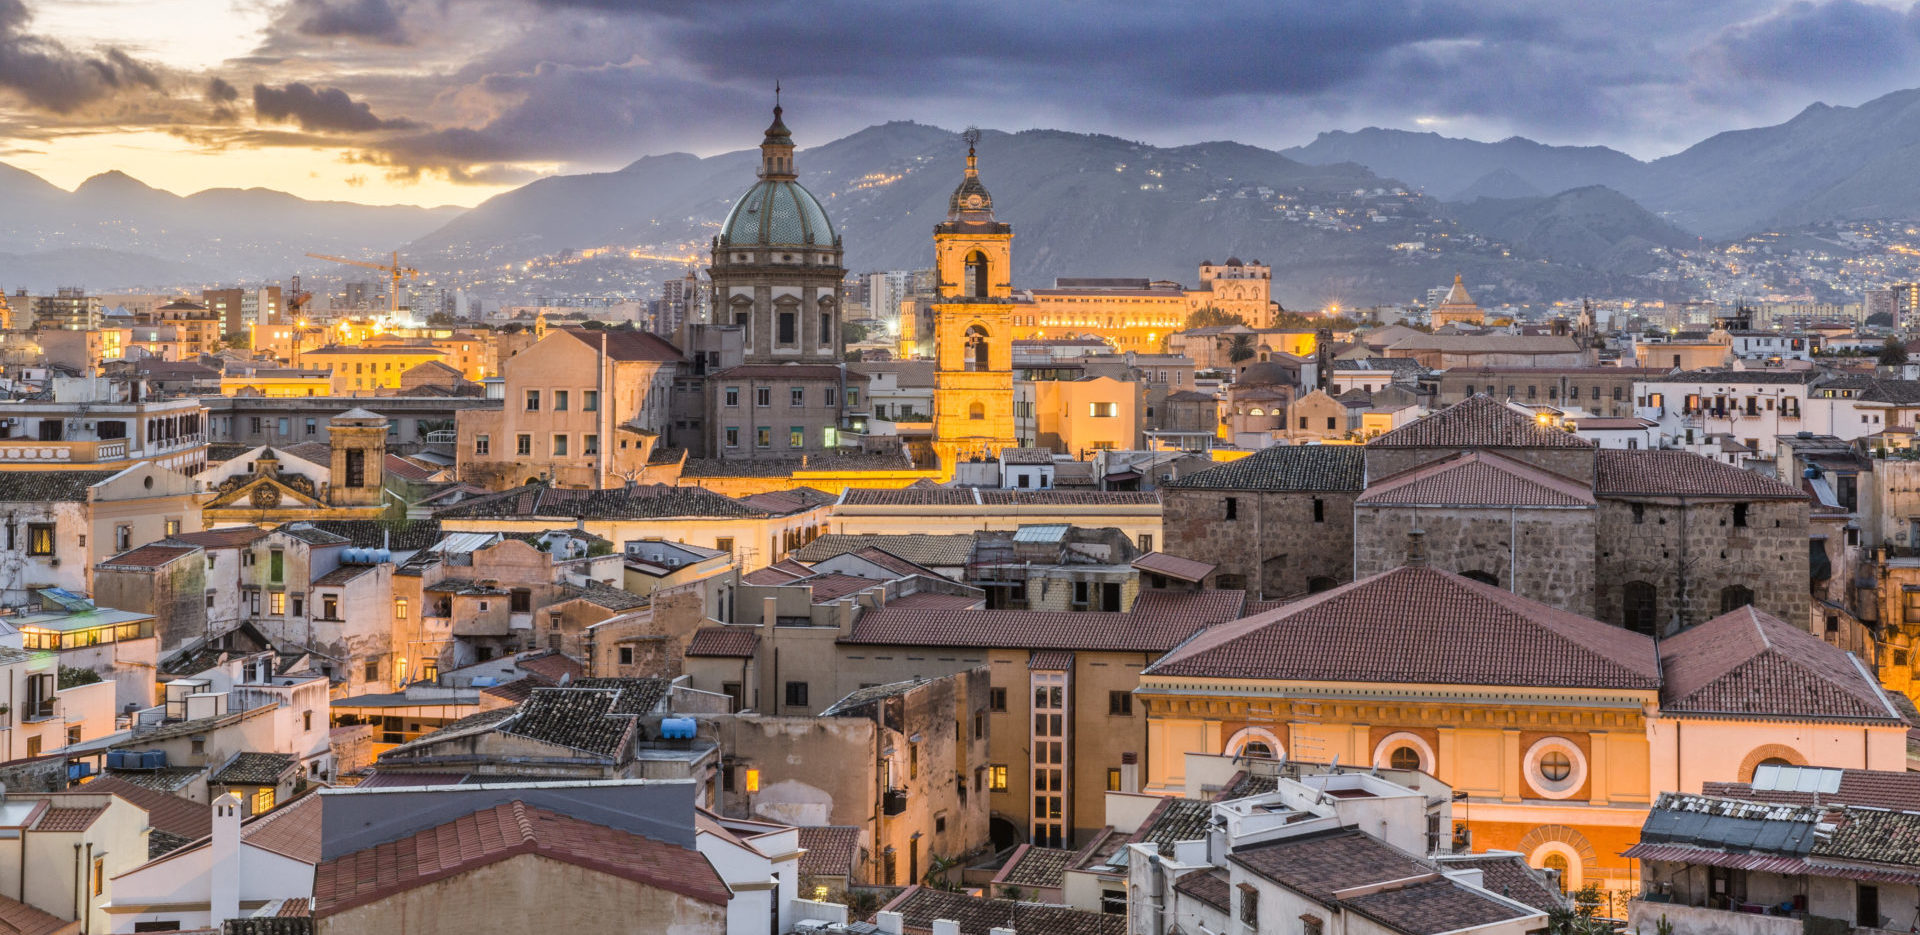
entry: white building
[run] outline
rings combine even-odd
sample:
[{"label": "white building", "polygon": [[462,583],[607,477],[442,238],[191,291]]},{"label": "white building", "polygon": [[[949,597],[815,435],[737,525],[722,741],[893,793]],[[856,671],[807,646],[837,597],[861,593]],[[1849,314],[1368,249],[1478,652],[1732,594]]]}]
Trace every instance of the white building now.
[{"label": "white building", "polygon": [[161,931],[168,922],[180,930],[218,928],[223,921],[270,913],[291,902],[306,902],[313,894],[314,869],[320,858],[320,795],[309,795],[273,811],[248,818],[238,796],[228,792],[211,804],[212,835],[112,877],[105,909],[113,933]]}]

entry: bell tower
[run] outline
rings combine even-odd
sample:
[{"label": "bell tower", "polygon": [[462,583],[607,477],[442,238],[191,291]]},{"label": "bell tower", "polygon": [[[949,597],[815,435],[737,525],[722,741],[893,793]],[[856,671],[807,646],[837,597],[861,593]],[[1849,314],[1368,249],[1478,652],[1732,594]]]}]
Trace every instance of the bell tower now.
[{"label": "bell tower", "polygon": [[975,457],[990,458],[1015,445],[1012,382],[1012,313],[1015,307],[1010,278],[1011,226],[994,218],[991,196],[979,180],[975,148],[980,134],[971,128],[967,133],[968,153],[964,178],[950,198],[948,218],[934,229],[939,299],[933,307],[936,342],[936,385],[933,446],[944,478],[952,478],[957,462]]}]

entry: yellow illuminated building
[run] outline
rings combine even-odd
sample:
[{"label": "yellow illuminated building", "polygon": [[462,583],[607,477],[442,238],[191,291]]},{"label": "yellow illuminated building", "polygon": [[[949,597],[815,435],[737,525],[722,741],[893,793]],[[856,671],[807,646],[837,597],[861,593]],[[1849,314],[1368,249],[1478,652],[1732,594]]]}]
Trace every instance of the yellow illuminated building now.
[{"label": "yellow illuminated building", "polygon": [[1030,300],[1014,312],[1015,338],[1050,338],[1090,336],[1105,340],[1121,351],[1156,352],[1168,336],[1185,328],[1189,315],[1206,308],[1240,316],[1250,328],[1261,329],[1271,327],[1276,309],[1271,300],[1271,271],[1267,265],[1231,258],[1224,264],[1203,263],[1199,268],[1201,288],[1188,290],[1176,283],[1138,279],[1058,279],[1055,288],[1024,290],[1021,297]]},{"label": "yellow illuminated building", "polygon": [[937,226],[934,234],[939,301],[934,307],[936,350],[933,446],[943,477],[950,478],[957,462],[974,457],[993,458],[1004,448],[1014,447],[1012,352],[1014,300],[1011,287],[1011,227],[994,219],[991,197],[978,178],[976,157],[970,144],[964,179],[951,196],[948,219]]},{"label": "yellow illuminated building", "polygon": [[437,347],[414,345],[377,345],[359,346],[332,345],[301,353],[300,364],[306,367],[326,367],[332,372],[332,391],[336,396],[399,388],[401,375],[410,368],[426,362],[443,362],[446,353]]}]

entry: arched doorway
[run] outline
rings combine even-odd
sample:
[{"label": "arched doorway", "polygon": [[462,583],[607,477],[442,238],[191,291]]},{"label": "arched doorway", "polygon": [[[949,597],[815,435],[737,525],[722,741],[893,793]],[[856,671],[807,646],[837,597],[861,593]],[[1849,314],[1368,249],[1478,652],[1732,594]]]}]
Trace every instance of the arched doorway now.
[{"label": "arched doorway", "polygon": [[991,845],[996,852],[1003,851],[1016,846],[1022,842],[1021,835],[1018,826],[1004,818],[997,815],[990,817],[989,832]]}]

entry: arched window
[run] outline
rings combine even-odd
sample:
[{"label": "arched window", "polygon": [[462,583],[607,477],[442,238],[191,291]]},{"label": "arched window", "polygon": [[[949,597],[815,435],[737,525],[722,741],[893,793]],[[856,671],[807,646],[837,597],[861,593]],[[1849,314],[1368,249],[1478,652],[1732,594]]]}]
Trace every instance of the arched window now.
[{"label": "arched window", "polygon": [[1564,895],[1570,874],[1570,865],[1566,856],[1557,851],[1547,853],[1542,863],[1542,868],[1552,872],[1555,879]]},{"label": "arched window", "polygon": [[1411,747],[1402,746],[1393,750],[1389,757],[1389,766],[1394,769],[1411,770],[1417,770],[1420,766],[1420,754]]},{"label": "arched window", "polygon": [[1254,757],[1272,759],[1284,758],[1285,751],[1277,735],[1269,730],[1259,727],[1246,727],[1235,733],[1226,742],[1224,752],[1229,756]]},{"label": "arched window", "polygon": [[1742,585],[1735,584],[1723,588],[1720,593],[1720,612],[1724,614],[1752,604],[1755,593],[1750,589]]},{"label": "arched window", "polygon": [[970,297],[985,298],[988,294],[989,263],[983,252],[976,250],[968,255],[965,261],[965,294]]},{"label": "arched window", "polygon": [[969,420],[984,420],[985,416],[985,409],[983,404],[979,402],[974,402],[969,407]]},{"label": "arched window", "polygon": [[1239,755],[1243,756],[1269,759],[1273,758],[1273,752],[1271,747],[1267,742],[1256,740],[1248,742],[1242,746]]},{"label": "arched window", "polygon": [[1498,578],[1495,574],[1479,570],[1470,570],[1459,573],[1464,577],[1490,585],[1498,586],[1499,582]]},{"label": "arched window", "polygon": [[1635,580],[1622,585],[1622,625],[1627,629],[1644,634],[1653,635],[1657,628],[1657,597],[1654,585],[1648,582]]},{"label": "arched window", "polygon": [[967,353],[966,369],[972,371],[985,371],[990,369],[990,335],[983,326],[976,324],[968,327],[965,333]]},{"label": "arched window", "polygon": [[1335,578],[1327,576],[1315,576],[1308,579],[1308,593],[1319,593],[1337,587],[1337,582]]}]

